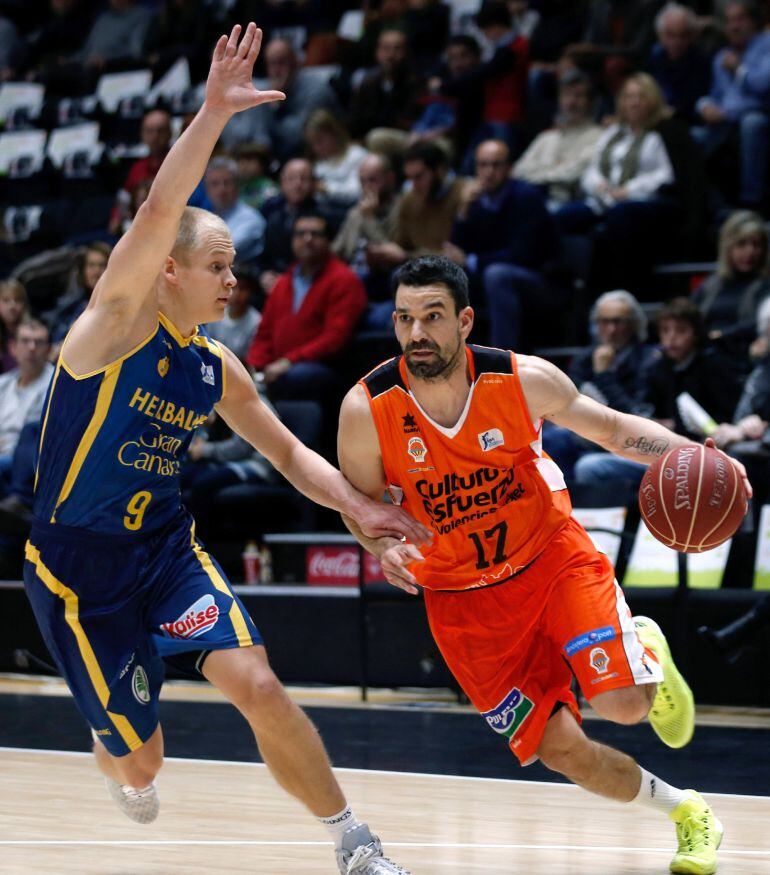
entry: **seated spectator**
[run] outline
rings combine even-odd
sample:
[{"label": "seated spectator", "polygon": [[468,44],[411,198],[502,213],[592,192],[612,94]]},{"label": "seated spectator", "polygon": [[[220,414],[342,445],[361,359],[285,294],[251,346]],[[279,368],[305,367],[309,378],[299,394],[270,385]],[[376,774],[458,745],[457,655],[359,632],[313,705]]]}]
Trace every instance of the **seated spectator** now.
[{"label": "seated spectator", "polygon": [[146,7],[136,4],[134,0],[109,0],[107,7],[96,18],[80,49],[71,55],[60,59],[42,74],[49,91],[66,96],[76,93],[90,93],[102,74],[137,67],[143,63],[144,44],[152,21],[152,11]]},{"label": "seated spectator", "polygon": [[[637,299],[626,290],[615,290],[602,294],[593,305],[590,315],[590,323],[593,342],[572,360],[569,370],[570,377],[582,393],[621,412],[647,415],[650,408],[639,403],[643,372],[655,355],[654,348],[647,344],[647,319]],[[566,476],[571,478],[577,457],[589,447],[595,448],[567,430],[549,425],[544,431],[544,446],[549,455],[553,457]]]},{"label": "seated spectator", "polygon": [[141,124],[141,141],[148,151],[147,156],[138,160],[131,166],[121,189],[116,196],[116,201],[110,220],[109,229],[112,234],[119,234],[128,215],[131,196],[139,183],[153,180],[169,150],[171,138],[171,117],[167,111],[160,109],[153,109],[146,113]]},{"label": "seated spectator", "polygon": [[20,324],[29,314],[29,303],[27,293],[23,284],[17,280],[5,280],[0,283],[0,374],[16,367],[17,363],[11,349],[11,345]]},{"label": "seated spectator", "polygon": [[660,11],[654,21],[658,40],[651,48],[646,67],[659,86],[666,102],[673,110],[675,115],[690,124],[697,120],[696,102],[710,88],[711,68],[709,58],[697,45],[698,21],[693,10],[678,3],[668,2]]},{"label": "seated spectator", "polygon": [[291,41],[281,38],[270,39],[263,52],[267,80],[266,89],[282,91],[286,96],[285,100],[237,113],[227,124],[222,135],[222,141],[227,148],[233,148],[240,142],[257,142],[266,146],[270,153],[280,161],[285,161],[301,153],[303,145],[303,132],[306,121],[313,110],[323,107],[339,113],[339,105],[336,97],[328,82],[315,74],[311,68],[301,69]]},{"label": "seated spectator", "polygon": [[402,152],[404,147],[403,136],[390,137],[390,128],[400,132],[409,131],[420,113],[418,98],[422,90],[422,85],[419,79],[412,73],[408,58],[408,44],[406,34],[399,30],[386,28],[379,33],[375,54],[377,68],[364,78],[351,95],[349,110],[350,128],[352,136],[357,139],[364,139],[370,151],[382,152],[390,155]]},{"label": "seated spectator", "polygon": [[766,299],[759,307],[757,315],[757,327],[759,346],[764,348],[765,354],[758,358],[754,368],[749,375],[739,399],[731,421],[721,423],[712,436],[720,448],[729,449],[729,453],[744,463],[754,490],[754,508],[759,509],[770,500],[770,431],[767,427],[770,423],[770,356],[765,353],[770,347],[770,299]]},{"label": "seated spectator", "polygon": [[575,200],[579,195],[580,181],[594,154],[596,145],[603,129],[593,121],[593,98],[591,81],[586,75],[576,69],[565,73],[559,83],[559,104],[553,127],[537,136],[514,166],[512,176],[544,188],[550,201],[556,204]]},{"label": "seated spectator", "polygon": [[[471,150],[483,140],[495,138],[505,141],[513,152],[517,152],[522,136],[522,123],[524,119],[527,76],[528,50],[527,40],[516,34],[512,25],[511,14],[504,0],[484,0],[476,17],[477,26],[492,49],[491,57],[471,70],[443,83],[444,92],[451,95],[466,92],[472,83],[478,83],[482,90],[482,116],[480,124],[471,136],[469,146]],[[460,164],[464,172],[470,169],[470,161]]]},{"label": "seated spectator", "polygon": [[[481,122],[483,107],[483,82],[472,73],[481,63],[481,47],[473,36],[465,34],[456,34],[449,39],[444,54],[444,66],[428,82],[427,106],[412,128],[410,136],[422,139],[434,139],[447,136],[451,138],[457,166],[461,163],[471,138]],[[445,90],[445,83],[451,83]]]},{"label": "seated spectator", "polygon": [[37,451],[40,437],[40,423],[38,416],[26,422],[21,429],[11,457],[10,468],[3,479],[1,491],[7,489],[7,493],[0,500],[0,579],[20,579],[23,573],[24,543],[28,537],[33,520],[31,508],[33,500]]},{"label": "seated spectator", "polygon": [[453,223],[458,210],[465,183],[449,172],[447,154],[438,146],[431,143],[415,143],[406,151],[403,164],[405,176],[411,187],[401,198],[396,209],[392,242],[370,245],[366,252],[370,269],[383,270],[392,268],[412,257],[424,254],[442,254],[445,243],[450,239]]},{"label": "seated spectator", "polygon": [[768,253],[768,232],[759,214],[746,211],[734,212],[720,228],[717,272],[706,279],[695,292],[695,300],[702,313],[709,338],[723,346],[735,361],[744,364],[749,345],[753,337],[757,311],[762,301],[770,295],[770,263]]},{"label": "seated spectator", "polygon": [[360,197],[361,191],[358,170],[361,163],[368,153],[362,146],[350,142],[349,133],[343,124],[328,110],[320,109],[313,112],[308,119],[305,128],[305,136],[309,151],[314,161],[314,175],[316,179],[316,190],[328,198],[348,206]]},{"label": "seated spectator", "polygon": [[266,225],[266,221],[260,212],[249,206],[239,197],[238,184],[238,165],[233,159],[222,156],[214,158],[209,162],[204,179],[206,193],[212,205],[212,211],[224,220],[231,234],[233,245],[241,262],[246,263],[255,261],[263,251]]},{"label": "seated spectator", "polygon": [[588,20],[582,43],[567,47],[566,53],[579,67],[593,71],[600,75],[604,86],[609,94],[615,96],[629,72],[639,65],[647,55],[654,40],[654,20],[660,5],[659,0],[637,0],[633,3],[626,0],[597,0],[589,5]]},{"label": "seated spectator", "polygon": [[366,295],[362,284],[353,271],[332,254],[328,220],[323,215],[301,215],[296,219],[293,232],[293,248],[296,261],[278,280],[268,297],[258,329],[247,355],[247,363],[260,374],[272,399],[316,399],[337,389],[337,374],[332,364],[347,345],[366,306]]},{"label": "seated spectator", "polygon": [[19,326],[15,337],[11,342],[11,349],[18,367],[0,376],[0,491],[7,495],[13,454],[23,427],[26,423],[40,418],[46,393],[54,368],[48,361],[50,342],[48,328],[40,321],[27,317]]},{"label": "seated spectator", "polygon": [[245,362],[247,353],[261,319],[261,315],[253,304],[260,290],[258,276],[239,264],[234,264],[232,270],[237,279],[237,284],[231,291],[224,318],[207,326],[207,331],[211,337],[223,343],[240,359]]},{"label": "seated spectator", "polygon": [[196,0],[164,0],[155,19],[150,27],[146,42],[147,59],[157,80],[178,60],[183,57],[188,61],[192,82],[205,80],[211,51],[211,36],[217,26],[212,17],[213,4],[201,3]]},{"label": "seated spectator", "polygon": [[97,283],[104,272],[112,249],[108,244],[98,241],[94,241],[86,246],[78,257],[75,268],[66,291],[57,301],[55,307],[43,314],[42,318],[50,330],[50,360],[54,362],[58,359],[62,343],[73,323],[84,310]]},{"label": "seated spectator", "polygon": [[[679,399],[686,392],[715,423],[730,420],[741,389],[741,382],[730,361],[717,351],[707,349],[703,319],[695,303],[688,298],[677,298],[665,305],[658,315],[657,322],[660,351],[643,371],[639,397],[640,402],[649,408],[649,416],[661,422],[668,428],[699,443],[710,433],[691,420]],[[608,480],[623,481],[637,487],[647,466],[603,452],[583,455],[574,466],[576,482],[588,485]]]},{"label": "seated spectator", "polygon": [[693,135],[710,158],[737,137],[740,169],[740,204],[755,209],[761,207],[768,195],[768,163],[770,153],[770,31],[762,31],[761,17],[755,4],[746,0],[728,0],[723,9],[725,36],[728,44],[714,58],[710,93],[697,102],[697,111],[704,124],[693,129]]},{"label": "seated spectator", "polygon": [[365,318],[365,326],[371,328],[389,328],[391,323],[392,304],[389,286],[389,271],[372,269],[368,265],[367,254],[368,246],[386,243],[393,234],[397,199],[395,174],[387,156],[372,153],[366,156],[359,166],[359,176],[363,194],[357,205],[351,207],[332,245],[334,253],[349,264],[365,285],[370,306]]},{"label": "seated spectator", "polygon": [[11,81],[17,78],[17,71],[22,67],[27,51],[24,41],[20,36],[13,22],[7,17],[0,15],[0,81]]},{"label": "seated spectator", "polygon": [[233,156],[238,165],[239,197],[249,206],[261,211],[265,202],[279,194],[279,190],[272,178],[267,174],[270,163],[269,153],[265,147],[257,143],[241,143],[234,149]]},{"label": "seated spectator", "polygon": [[84,0],[50,0],[48,10],[38,29],[28,36],[29,53],[28,58],[28,78],[35,78],[39,72],[44,79],[47,71],[59,64],[61,59],[74,54],[82,46],[84,34],[89,31],[93,20],[93,4]]},{"label": "seated spectator", "polygon": [[316,212],[320,210],[320,203],[316,196],[316,187],[311,161],[298,158],[287,161],[280,173],[280,193],[264,203],[263,212],[266,219],[265,244],[261,260],[262,269],[261,284],[265,292],[269,292],[280,274],[286,270],[294,259],[292,231],[297,217],[302,213]]},{"label": "seated spectator", "polygon": [[595,262],[597,268],[596,285],[606,284],[631,275],[641,275],[674,232],[679,211],[676,202],[666,194],[666,187],[675,183],[672,164],[660,134],[654,129],[670,112],[665,105],[659,88],[649,74],[637,73],[627,79],[618,96],[618,122],[607,128],[597,142],[593,157],[581,181],[586,200],[565,205],[555,215],[562,233],[584,233],[591,230],[596,249]]},{"label": "seated spectator", "polygon": [[487,140],[476,148],[476,179],[465,186],[450,240],[444,247],[444,254],[465,268],[474,286],[483,290],[491,330],[490,341],[493,346],[518,350],[525,335],[531,344],[533,317],[546,315],[555,305],[542,274],[542,268],[555,252],[555,231],[541,192],[530,184],[510,177],[511,164],[509,147],[502,140]]},{"label": "seated spectator", "polygon": [[[204,534],[216,523],[215,515],[221,512],[216,503],[217,495],[226,487],[241,484],[267,484],[277,482],[279,478],[271,463],[248,442],[235,433],[221,439],[210,439],[209,430],[205,428],[198,431],[190,444],[181,474],[182,499],[186,508],[195,515],[196,525]],[[264,392],[260,392],[261,400],[273,413],[277,413]],[[3,511],[0,502],[0,516]]]}]

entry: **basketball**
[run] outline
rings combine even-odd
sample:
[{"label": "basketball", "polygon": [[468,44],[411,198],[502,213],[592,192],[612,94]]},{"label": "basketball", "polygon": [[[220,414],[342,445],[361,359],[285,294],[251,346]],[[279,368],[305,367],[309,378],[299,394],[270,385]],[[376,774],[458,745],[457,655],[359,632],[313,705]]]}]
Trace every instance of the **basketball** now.
[{"label": "basketball", "polygon": [[642,480],[639,491],[639,503],[642,519],[656,539],[680,552],[695,553],[712,549],[729,539],[739,527],[747,508],[747,495],[742,481],[734,466],[725,454],[714,448],[693,444],[671,449],[649,467]]}]

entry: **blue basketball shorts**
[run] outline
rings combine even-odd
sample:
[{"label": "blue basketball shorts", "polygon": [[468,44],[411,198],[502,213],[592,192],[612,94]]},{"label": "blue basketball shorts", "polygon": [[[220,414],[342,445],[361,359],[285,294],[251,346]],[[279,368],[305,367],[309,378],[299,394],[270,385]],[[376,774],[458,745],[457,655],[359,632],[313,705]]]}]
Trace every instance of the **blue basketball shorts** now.
[{"label": "blue basketball shorts", "polygon": [[205,552],[195,538],[192,517],[183,514],[161,530],[144,536],[113,536],[55,525],[34,524],[25,549],[24,585],[46,644],[82,713],[111,754],[119,757],[137,749],[148,740],[158,726],[158,699],[164,676],[163,657],[262,644],[261,636],[216,561]]}]

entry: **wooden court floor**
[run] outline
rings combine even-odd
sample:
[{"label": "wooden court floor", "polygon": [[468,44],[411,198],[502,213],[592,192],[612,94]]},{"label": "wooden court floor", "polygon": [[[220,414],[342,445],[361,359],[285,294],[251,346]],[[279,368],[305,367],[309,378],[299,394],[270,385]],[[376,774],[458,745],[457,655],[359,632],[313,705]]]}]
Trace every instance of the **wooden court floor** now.
[{"label": "wooden court floor", "polygon": [[[89,754],[4,748],[0,750],[0,874],[55,873],[62,875],[187,875],[336,873],[326,834],[299,805],[277,788],[263,765],[193,760],[168,760],[158,781],[162,813],[154,825],[140,826],[130,822],[112,805]],[[340,769],[338,774],[356,811],[379,832],[392,856],[416,875],[531,875],[536,872],[554,875],[665,875],[674,845],[673,826],[653,811],[610,804],[567,785]],[[719,875],[770,875],[770,797],[709,795],[726,829]]]}]

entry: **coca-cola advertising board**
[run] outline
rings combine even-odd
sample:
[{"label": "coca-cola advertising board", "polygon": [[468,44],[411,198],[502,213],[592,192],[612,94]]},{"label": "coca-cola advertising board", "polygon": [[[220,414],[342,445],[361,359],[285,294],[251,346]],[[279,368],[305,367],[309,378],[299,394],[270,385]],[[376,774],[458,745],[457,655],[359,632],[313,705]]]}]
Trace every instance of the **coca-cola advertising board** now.
[{"label": "coca-cola advertising board", "polygon": [[[311,546],[306,549],[306,582],[311,585],[344,586],[357,586],[359,582],[359,550],[352,546]],[[364,583],[382,582],[384,578],[379,561],[369,553],[364,553]]]}]

